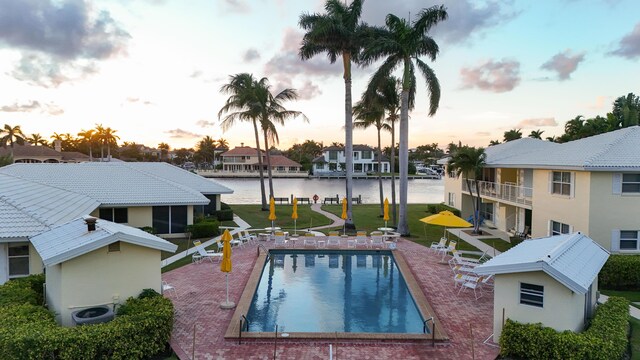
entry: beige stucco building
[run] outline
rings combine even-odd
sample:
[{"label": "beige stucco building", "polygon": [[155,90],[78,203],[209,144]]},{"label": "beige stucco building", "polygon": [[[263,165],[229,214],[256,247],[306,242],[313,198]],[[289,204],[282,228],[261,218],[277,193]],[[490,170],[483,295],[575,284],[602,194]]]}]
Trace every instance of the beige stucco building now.
[{"label": "beige stucco building", "polygon": [[[640,253],[640,226],[635,215],[640,213],[640,151],[640,127],[636,126],[562,144],[529,138],[521,139],[486,148],[486,164],[482,181],[478,181],[478,189],[472,184],[473,193],[479,191],[482,202],[479,213],[488,224],[504,231],[528,232],[534,238],[557,234],[565,234],[580,230],[606,248],[614,252]],[[444,181],[446,203],[461,210],[465,218],[474,212],[467,182],[448,172]]]},{"label": "beige stucco building", "polygon": [[[177,246],[143,231],[127,226],[93,218],[81,218],[59,226],[31,238],[31,242],[40,256],[46,272],[46,299],[49,309],[54,312],[57,322],[65,326],[73,325],[71,314],[75,311],[97,306],[105,306],[114,307],[129,298],[138,296],[143,289],[153,289],[161,293],[161,251],[175,252]],[[92,229],[91,222],[95,223]]]},{"label": "beige stucco building", "polygon": [[576,332],[582,331],[595,308],[597,289],[597,275],[609,256],[608,251],[588,237],[578,233],[528,240],[501,254],[474,269],[476,273],[486,276],[494,275],[494,341],[498,343],[506,318],[523,323],[539,323],[559,331],[569,330]]}]

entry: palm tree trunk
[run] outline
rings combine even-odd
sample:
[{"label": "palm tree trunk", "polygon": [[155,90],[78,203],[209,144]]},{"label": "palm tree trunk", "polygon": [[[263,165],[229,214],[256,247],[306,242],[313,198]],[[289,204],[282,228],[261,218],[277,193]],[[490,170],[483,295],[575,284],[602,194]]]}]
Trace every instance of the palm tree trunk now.
[{"label": "palm tree trunk", "polygon": [[267,170],[268,174],[269,190],[269,198],[274,197],[274,193],[272,175],[272,171],[270,157],[269,147],[268,143],[268,139],[266,130],[263,129],[264,137],[264,145],[266,150]]},{"label": "palm tree trunk", "polygon": [[352,216],[352,211],[353,207],[352,200],[353,174],[353,133],[352,110],[352,99],[351,88],[352,84],[351,75],[351,54],[345,51],[343,54],[344,77],[345,87],[345,151],[346,173],[346,187],[347,209],[347,217],[345,226],[351,229],[355,228]]},{"label": "palm tree trunk", "polygon": [[107,161],[109,161],[109,163],[111,159],[110,148],[110,144],[108,141],[107,145],[108,153],[107,157]]},{"label": "palm tree trunk", "polygon": [[89,143],[89,152],[90,162],[94,161],[93,160],[92,155],[92,150],[91,143]]},{"label": "palm tree trunk", "polygon": [[[473,188],[470,179],[466,178],[465,179],[469,192],[470,196],[471,194],[473,209],[473,213],[472,218],[473,216],[474,233],[477,233],[478,227],[479,229],[478,213],[477,209],[479,208],[479,202],[480,198],[476,198],[473,192]],[[477,182],[475,182],[476,187],[477,186]]]},{"label": "palm tree trunk", "polygon": [[104,142],[102,142],[101,145],[101,160],[100,160],[101,162],[104,161]]},{"label": "palm tree trunk", "polygon": [[408,225],[407,212],[408,180],[408,111],[409,87],[403,85],[403,90],[401,96],[400,134],[399,159],[400,182],[399,197],[399,218],[397,231],[403,236],[408,236],[410,233]]},{"label": "palm tree trunk", "polygon": [[377,138],[378,142],[377,151],[378,162],[377,160],[378,168],[378,179],[379,185],[380,207],[380,216],[383,217],[384,215],[384,199],[382,179],[382,174],[381,163],[382,165],[381,157],[382,153],[381,148],[381,131],[380,127],[377,127]]},{"label": "palm tree trunk", "polygon": [[257,121],[254,119],[253,121],[257,152],[259,167],[259,173],[260,183],[261,195],[262,211],[267,211],[268,209],[265,191],[264,182],[264,178],[262,158],[259,141],[259,134],[258,130]]},{"label": "palm tree trunk", "polygon": [[390,163],[392,176],[391,179],[392,203],[392,216],[393,224],[397,224],[397,214],[396,199],[395,176],[395,120],[391,124],[392,135],[391,136],[391,161]]}]

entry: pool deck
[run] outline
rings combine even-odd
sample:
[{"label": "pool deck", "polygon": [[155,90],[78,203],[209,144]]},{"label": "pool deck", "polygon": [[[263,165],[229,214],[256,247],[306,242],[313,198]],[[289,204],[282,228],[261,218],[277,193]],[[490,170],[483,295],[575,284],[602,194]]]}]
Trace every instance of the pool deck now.
[{"label": "pool deck", "polygon": [[[439,264],[441,258],[432,253],[425,247],[400,238],[397,249],[403,256],[439,320],[438,326],[443,326],[450,341],[432,347],[430,341],[376,341],[339,339],[335,340],[291,340],[279,338],[275,350],[277,359],[329,359],[329,344],[333,344],[333,354],[336,359],[495,359],[499,352],[497,348],[482,343],[492,333],[493,319],[493,293],[487,293],[476,302],[472,292],[467,291],[458,296],[453,284],[453,275],[448,265]],[[206,262],[190,264],[163,274],[162,278],[177,288],[177,296],[171,294],[176,313],[173,333],[170,342],[179,359],[191,359],[195,348],[195,359],[274,359],[274,339],[248,339],[238,346],[238,341],[224,338],[235,310],[223,310],[218,306],[225,298],[225,276],[219,269],[219,262]],[[229,295],[231,301],[238,302],[258,258],[256,245],[247,245],[232,250],[233,271],[229,275]],[[268,248],[272,246],[274,242],[260,242]]]}]

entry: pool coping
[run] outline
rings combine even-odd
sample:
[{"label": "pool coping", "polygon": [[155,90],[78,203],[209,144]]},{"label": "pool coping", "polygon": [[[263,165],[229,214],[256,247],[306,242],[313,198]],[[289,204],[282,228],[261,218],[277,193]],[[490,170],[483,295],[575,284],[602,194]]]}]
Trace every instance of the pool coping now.
[{"label": "pool coping", "polygon": [[[433,309],[428,302],[425,295],[402,254],[395,250],[384,250],[391,252],[417,307],[423,318],[427,319],[433,316],[429,334],[393,333],[377,333],[319,332],[287,332],[287,337],[277,336],[282,340],[290,339],[341,340],[420,340],[429,340],[439,342],[445,342],[449,340],[447,335],[440,323]],[[266,252],[259,252],[256,261],[224,335],[224,339],[272,339],[276,336],[275,332],[245,332],[239,333],[241,317],[247,314],[254,294],[260,281],[267,256]],[[314,251],[319,249],[299,248],[287,248],[286,250]],[[371,249],[348,249],[348,251],[363,252],[371,252]],[[435,322],[435,334],[432,327]],[[335,249],[344,251],[347,249]],[[321,249],[325,250],[334,250],[332,249]]]}]

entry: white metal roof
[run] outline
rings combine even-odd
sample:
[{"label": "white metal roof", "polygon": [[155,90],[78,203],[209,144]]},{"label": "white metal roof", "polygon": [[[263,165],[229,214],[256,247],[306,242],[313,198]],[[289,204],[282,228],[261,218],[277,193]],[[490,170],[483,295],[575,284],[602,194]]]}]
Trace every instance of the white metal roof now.
[{"label": "white metal roof", "polygon": [[487,165],[494,167],[551,168],[563,168],[594,171],[640,171],[640,125],[622,129],[569,142],[560,144],[547,141],[525,138],[485,148],[487,155]]},{"label": "white metal roof", "polygon": [[477,266],[474,271],[481,275],[515,273],[522,272],[543,271],[573,291],[582,294],[586,293],[609,256],[609,252],[589,237],[578,232],[573,234],[560,235],[536,239],[526,240],[516,246],[481,265]]},{"label": "white metal roof", "polygon": [[169,205],[205,205],[209,203],[208,199],[198,191],[184,185],[138,170],[124,163],[108,162],[98,163],[32,164],[14,164],[0,168],[0,174],[3,173],[69,190],[86,195],[100,202],[102,206],[140,206]]},{"label": "white metal roof", "polygon": [[125,164],[130,167],[139,171],[142,171],[147,173],[191,188],[198,191],[203,194],[207,195],[214,194],[232,194],[234,191],[212,180],[190,172],[173,165],[163,162],[130,162]]},{"label": "white metal roof", "polygon": [[89,232],[84,218],[79,218],[55,227],[31,238],[31,242],[41,257],[45,266],[55,265],[90,252],[115,242],[120,241],[159,250],[173,252],[177,251],[177,246],[163,239],[136,228],[99,219],[96,223],[96,230]]},{"label": "white metal roof", "polygon": [[98,207],[101,203],[85,195],[13,176],[0,173],[0,240],[25,238],[42,232],[57,224],[65,222],[91,212]]}]

